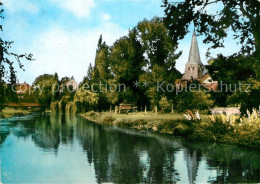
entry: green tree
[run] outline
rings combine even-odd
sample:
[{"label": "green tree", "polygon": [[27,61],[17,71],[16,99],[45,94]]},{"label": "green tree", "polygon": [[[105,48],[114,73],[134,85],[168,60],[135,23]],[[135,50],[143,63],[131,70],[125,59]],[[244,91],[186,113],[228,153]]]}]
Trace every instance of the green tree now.
[{"label": "green tree", "polygon": [[177,111],[182,112],[188,110],[207,110],[211,107],[213,106],[214,102],[211,98],[211,97],[210,93],[208,93],[202,90],[196,90],[192,91],[188,90],[187,92],[183,91],[177,95],[176,99],[175,100],[175,109],[176,107]]},{"label": "green tree", "polygon": [[147,56],[145,62],[145,67],[143,68],[145,72],[139,77],[140,81],[144,83],[148,82],[149,86],[145,92],[152,106],[160,104],[158,104],[162,97],[166,95],[169,99],[173,99],[174,95],[172,93],[168,93],[163,91],[157,91],[156,88],[157,82],[164,82],[164,88],[168,84],[174,84],[175,80],[181,77],[180,72],[175,68],[176,58],[177,60],[181,53],[175,54],[175,48],[172,39],[169,35],[169,31],[163,23],[162,19],[156,17],[149,21],[147,20],[138,23],[137,28],[138,33],[138,37],[144,49],[144,54]]},{"label": "green tree", "polygon": [[175,54],[175,47],[172,42],[172,38],[169,35],[169,31],[165,26],[162,19],[157,17],[154,17],[153,19],[149,21],[145,19],[141,22],[139,22],[136,28],[138,33],[138,37],[140,41],[144,48],[144,51],[147,56],[147,68],[148,70],[152,70],[155,65],[158,65],[166,68],[167,69],[171,69],[175,67],[175,63],[178,58],[180,54]]},{"label": "green tree", "polygon": [[164,96],[160,99],[159,104],[159,106],[162,112],[170,112],[171,111],[172,103],[167,99],[168,98]]},{"label": "green tree", "polygon": [[259,109],[260,99],[259,97],[260,93],[260,82],[254,79],[250,78],[247,80],[242,82],[241,89],[242,90],[238,90],[228,97],[227,102],[230,104],[234,105],[238,105],[240,106],[240,110],[242,115],[246,114],[248,109],[251,113],[253,108]]},{"label": "green tree", "polygon": [[[4,103],[4,90],[1,89],[5,89],[5,84],[4,79],[7,79],[9,83],[7,88],[6,88],[8,91],[8,95],[14,97],[15,99],[15,94],[16,93],[11,90],[11,85],[15,84],[16,82],[16,75],[15,64],[18,64],[19,68],[23,69],[22,59],[29,60],[33,60],[33,55],[31,54],[17,54],[10,51],[10,49],[12,46],[14,42],[12,41],[6,41],[1,38],[3,37],[0,37],[0,90],[0,103]],[[4,19],[3,13],[4,11],[2,2],[0,2],[0,19]],[[4,31],[3,30],[2,24],[0,22],[0,32]]]},{"label": "green tree", "polygon": [[44,74],[39,76],[38,76],[33,83],[33,85],[35,89],[34,94],[37,102],[42,104],[45,105],[49,106],[52,101],[57,100],[56,98],[55,100],[55,95],[56,91],[58,93],[57,87],[59,86],[59,82],[57,76],[57,75]]},{"label": "green tree", "polygon": [[220,54],[217,58],[211,61],[208,66],[206,66],[207,69],[213,80],[218,81],[219,83],[218,90],[219,88],[220,92],[214,92],[216,91],[211,92],[212,96],[215,101],[215,105],[220,106],[227,106],[232,104],[229,104],[229,97],[233,94],[234,90],[238,90],[239,83],[241,83],[251,78],[255,79],[256,75],[256,71],[255,70],[257,62],[255,57],[251,56],[232,56],[226,57]]},{"label": "green tree", "polygon": [[87,75],[84,77],[81,85],[86,84],[91,85],[91,81],[93,80],[93,74],[94,70],[91,63],[90,63],[88,68]]},{"label": "green tree", "polygon": [[[110,76],[109,65],[109,48],[103,40],[102,37],[102,35],[100,35],[100,36],[97,47],[96,53],[95,64],[93,72],[94,79],[99,82],[99,81],[103,82],[108,80],[109,79],[111,75]],[[91,69],[90,67],[89,69]]]},{"label": "green tree", "polygon": [[[170,35],[172,36],[174,45],[178,45],[179,40],[183,39],[188,32],[189,25],[194,22],[197,32],[205,36],[204,43],[210,43],[213,45],[208,48],[213,49],[220,47],[224,47],[223,39],[227,36],[230,29],[233,31],[233,38],[239,42],[242,46],[240,53],[247,54],[251,54],[255,51],[254,55],[256,56],[257,60],[256,69],[257,79],[260,80],[260,4],[258,0],[249,0],[251,1],[243,0],[186,0],[182,3],[172,3],[167,0],[163,0],[165,11],[164,22],[170,31]],[[211,13],[206,9],[209,7],[218,4],[224,7],[215,13]]]},{"label": "green tree", "polygon": [[113,74],[114,78],[111,82],[115,82],[116,85],[123,84],[126,86],[126,92],[121,92],[119,95],[119,101],[123,101],[134,102],[139,101],[140,96],[139,95],[139,89],[134,84],[142,73],[142,69],[144,65],[144,58],[142,50],[143,50],[141,45],[137,38],[137,33],[135,28],[129,32],[128,36],[123,37],[116,41],[113,45],[111,49],[110,61],[112,74]]}]

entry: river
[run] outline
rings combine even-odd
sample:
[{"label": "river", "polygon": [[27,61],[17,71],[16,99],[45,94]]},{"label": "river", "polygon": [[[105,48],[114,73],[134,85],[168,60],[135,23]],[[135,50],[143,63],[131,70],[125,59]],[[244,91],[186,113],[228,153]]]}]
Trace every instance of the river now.
[{"label": "river", "polygon": [[260,151],[232,145],[203,143],[190,143],[182,138],[175,138],[171,136],[162,135],[134,130],[98,125],[90,122],[76,115],[49,114],[38,117],[29,116],[0,121],[0,137],[1,183],[141,183],[173,183],[177,182],[182,183],[202,183],[223,182],[232,183],[237,182],[241,183],[246,182],[260,183]]}]

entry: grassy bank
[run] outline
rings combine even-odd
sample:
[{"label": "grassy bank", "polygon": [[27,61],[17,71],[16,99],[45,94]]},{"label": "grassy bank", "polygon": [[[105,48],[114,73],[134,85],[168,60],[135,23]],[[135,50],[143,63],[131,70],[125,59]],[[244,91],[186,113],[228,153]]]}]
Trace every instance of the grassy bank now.
[{"label": "grassy bank", "polygon": [[12,118],[10,117],[19,116],[23,116],[27,115],[31,113],[29,110],[16,109],[10,108],[7,108],[3,109],[0,113],[0,120],[1,118],[3,119]]},{"label": "grassy bank", "polygon": [[99,113],[91,111],[80,115],[90,121],[100,124],[129,128],[141,130],[173,135],[178,136],[182,136],[192,141],[203,141],[225,143],[229,143],[242,145],[259,149],[260,145],[260,119],[254,119],[248,122],[246,118],[240,118],[240,120],[238,116],[231,117],[221,116],[216,116],[202,115],[200,120],[196,119],[192,120],[187,120],[183,115],[179,114],[158,114],[158,115],[150,113],[146,114],[142,113],[130,114],[117,114],[105,112]]}]

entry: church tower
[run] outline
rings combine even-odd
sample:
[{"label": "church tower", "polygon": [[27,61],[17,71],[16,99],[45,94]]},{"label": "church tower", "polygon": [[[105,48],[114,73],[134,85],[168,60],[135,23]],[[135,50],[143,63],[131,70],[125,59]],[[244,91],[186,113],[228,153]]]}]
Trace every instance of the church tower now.
[{"label": "church tower", "polygon": [[182,78],[182,80],[199,79],[203,77],[203,73],[204,67],[203,63],[201,62],[199,50],[196,35],[195,30],[194,30],[192,38],[192,41],[190,50],[189,57],[188,61],[185,66],[185,72]]}]

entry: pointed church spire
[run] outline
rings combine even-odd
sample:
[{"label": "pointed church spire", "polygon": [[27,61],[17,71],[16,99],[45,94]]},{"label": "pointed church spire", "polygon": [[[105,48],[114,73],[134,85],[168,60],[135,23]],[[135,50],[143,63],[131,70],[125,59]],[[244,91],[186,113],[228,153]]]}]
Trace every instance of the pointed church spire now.
[{"label": "pointed church spire", "polygon": [[191,46],[189,56],[188,63],[192,64],[196,64],[203,65],[201,61],[200,56],[198,45],[197,40],[195,29],[194,27],[194,31],[193,33]]},{"label": "pointed church spire", "polygon": [[182,78],[182,79],[186,80],[195,79],[200,79],[203,75],[203,63],[201,62],[199,50],[197,41],[195,29],[194,30],[192,38],[192,41],[190,50],[189,57],[188,61],[185,66],[185,72]]}]

